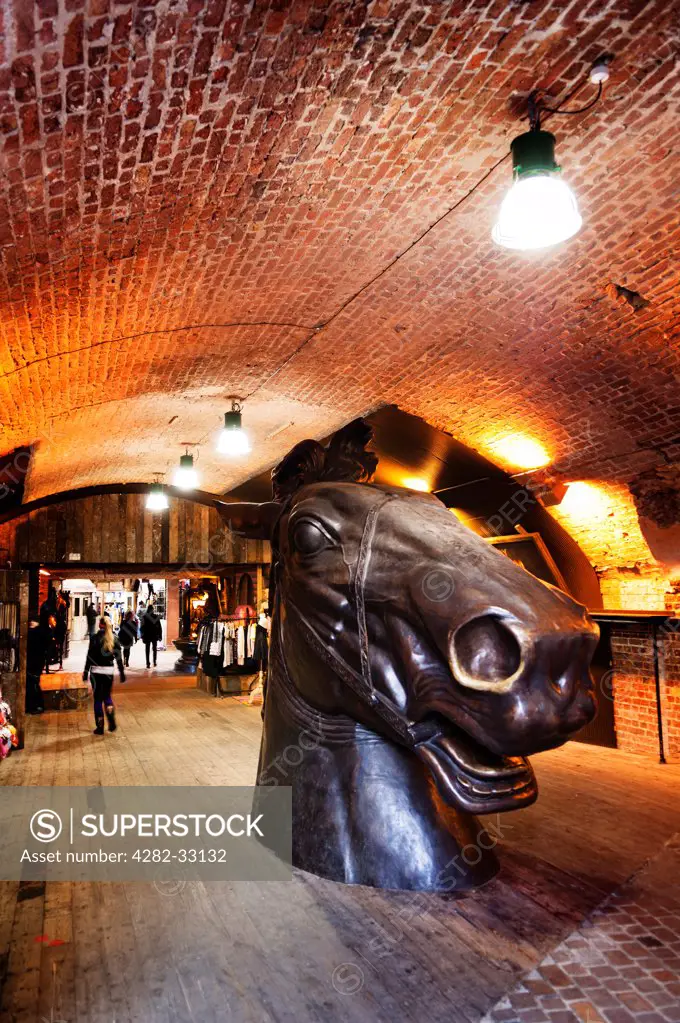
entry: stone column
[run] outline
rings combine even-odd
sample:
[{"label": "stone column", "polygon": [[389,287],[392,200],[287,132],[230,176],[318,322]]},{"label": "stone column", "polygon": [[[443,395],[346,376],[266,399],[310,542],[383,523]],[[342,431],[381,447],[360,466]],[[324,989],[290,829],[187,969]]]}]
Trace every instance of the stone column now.
[{"label": "stone column", "polygon": [[168,578],[166,581],[166,646],[172,649],[172,644],[175,639],[179,637],[179,580],[175,578]]}]

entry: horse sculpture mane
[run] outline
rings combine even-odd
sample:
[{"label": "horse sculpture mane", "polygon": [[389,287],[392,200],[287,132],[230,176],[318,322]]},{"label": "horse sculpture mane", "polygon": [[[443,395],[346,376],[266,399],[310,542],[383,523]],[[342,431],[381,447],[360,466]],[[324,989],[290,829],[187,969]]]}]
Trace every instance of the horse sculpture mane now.
[{"label": "horse sculpture mane", "polygon": [[284,502],[304,485],[319,482],[367,482],[372,478],[378,463],[377,455],[366,449],[372,438],[372,429],[364,420],[358,419],[335,433],[326,448],[315,440],[305,440],[294,446],[288,454],[272,472],[272,487],[275,501]]},{"label": "horse sculpture mane", "polygon": [[274,501],[261,506],[222,505],[220,511],[234,530],[272,539],[272,638],[257,784],[293,786],[293,864],[337,881],[393,888],[460,891],[487,881],[499,869],[492,842],[474,815],[516,809],[535,800],[538,788],[525,754],[558,745],[593,716],[595,709],[588,669],[598,632],[583,608],[566,595],[535,579],[466,528],[433,496],[370,483],[378,457],[367,448],[373,432],[361,419],[336,432],[326,447],[311,439],[297,444],[272,473]]}]

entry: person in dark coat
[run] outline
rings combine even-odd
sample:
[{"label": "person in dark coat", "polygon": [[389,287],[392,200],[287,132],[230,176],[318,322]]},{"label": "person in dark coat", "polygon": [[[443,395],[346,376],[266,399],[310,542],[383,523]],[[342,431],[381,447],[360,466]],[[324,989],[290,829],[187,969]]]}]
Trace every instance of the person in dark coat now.
[{"label": "person in dark coat", "polygon": [[49,586],[48,595],[45,601],[40,605],[39,616],[41,624],[45,624],[51,615],[55,614],[57,597],[55,587]]},{"label": "person in dark coat", "polygon": [[162,639],[162,630],[161,619],[154,610],[153,606],[149,605],[141,620],[141,635],[145,646],[146,660],[146,667],[150,669],[150,651],[153,650],[153,666],[157,667],[157,647],[158,641]]},{"label": "person in dark coat", "polygon": [[62,593],[59,593],[56,599],[54,617],[56,622],[55,627],[55,637],[56,647],[59,663],[59,668],[63,670],[63,660],[68,631],[68,610],[69,606]]},{"label": "person in dark coat", "polygon": [[122,649],[118,638],[114,636],[110,619],[102,616],[99,620],[98,631],[90,640],[86,662],[82,680],[87,681],[89,676],[93,688],[94,700],[95,729],[93,734],[100,735],[104,734],[104,711],[108,720],[108,726],[110,733],[116,730],[115,710],[111,694],[114,676],[114,660],[118,667],[121,682],[125,682],[125,673],[122,656]]},{"label": "person in dark coat", "polygon": [[39,626],[41,630],[44,650],[44,673],[50,673],[50,665],[58,660],[56,644],[56,591],[51,585],[47,599],[41,604],[39,612]]},{"label": "person in dark coat", "polygon": [[41,621],[39,627],[41,631],[43,639],[44,659],[44,673],[51,673],[50,665],[55,664],[58,659],[56,641],[56,617],[51,613],[45,621]]},{"label": "person in dark coat", "polygon": [[131,648],[138,638],[138,628],[133,612],[130,610],[126,612],[125,617],[119,629],[118,637],[123,651],[124,667],[129,667],[130,652]]},{"label": "person in dark coat", "polygon": [[94,605],[91,601],[86,608],[85,615],[87,620],[88,634],[90,637],[94,635],[96,631],[96,629],[98,614]]},{"label": "person in dark coat", "polygon": [[44,709],[44,699],[40,684],[40,678],[45,662],[45,641],[43,629],[37,621],[30,621],[27,638],[26,667],[26,712],[32,714],[42,713]]}]

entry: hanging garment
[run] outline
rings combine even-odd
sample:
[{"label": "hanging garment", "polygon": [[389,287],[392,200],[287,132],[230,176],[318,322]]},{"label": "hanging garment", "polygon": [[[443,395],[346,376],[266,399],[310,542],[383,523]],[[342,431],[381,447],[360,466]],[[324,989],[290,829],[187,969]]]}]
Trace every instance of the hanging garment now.
[{"label": "hanging garment", "polygon": [[268,662],[268,636],[267,629],[258,623],[255,628],[255,636],[252,656],[255,661],[260,663],[261,666],[266,666]]},{"label": "hanging garment", "polygon": [[237,639],[237,662],[239,665],[243,665],[245,659],[246,647],[246,643],[245,626],[240,625],[237,630],[236,641]]},{"label": "hanging garment", "polygon": [[222,660],[220,655],[216,656],[206,652],[201,659],[201,666],[204,674],[212,678],[216,678],[220,675],[222,666]]},{"label": "hanging garment", "polygon": [[256,636],[257,624],[253,621],[247,628],[246,653],[246,657],[250,659],[254,658],[254,648]]},{"label": "hanging garment", "polygon": [[222,661],[223,667],[230,667],[234,661],[234,645],[233,630],[228,629],[225,638],[223,650],[223,657]]},{"label": "hanging garment", "polygon": [[207,651],[211,641],[212,627],[212,623],[208,622],[203,624],[202,624],[200,632],[198,650],[201,655]]},{"label": "hanging garment", "polygon": [[211,640],[209,648],[209,652],[211,656],[220,656],[222,651],[222,645],[224,640],[225,628],[224,624],[220,622],[215,622],[212,629]]}]

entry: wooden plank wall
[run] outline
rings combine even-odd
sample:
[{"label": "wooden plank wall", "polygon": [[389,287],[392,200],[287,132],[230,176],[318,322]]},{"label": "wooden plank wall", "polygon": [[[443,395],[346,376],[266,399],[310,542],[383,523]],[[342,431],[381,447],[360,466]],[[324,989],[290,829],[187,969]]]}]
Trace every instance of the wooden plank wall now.
[{"label": "wooden plank wall", "polygon": [[0,573],[0,602],[10,603],[14,602],[19,603],[21,598],[21,584],[24,580],[24,575],[21,571],[3,570]]},{"label": "wooden plank wall", "polygon": [[208,571],[212,566],[221,564],[269,562],[270,558],[269,544],[265,541],[243,540],[233,535],[225,526],[214,508],[184,499],[170,498],[170,509],[156,514],[145,510],[145,494],[105,494],[91,496],[39,509],[0,525],[0,547],[7,548],[12,565],[35,563],[69,563],[68,554],[80,553],[82,562],[92,564],[152,563],[161,565],[180,564],[192,569]]}]

